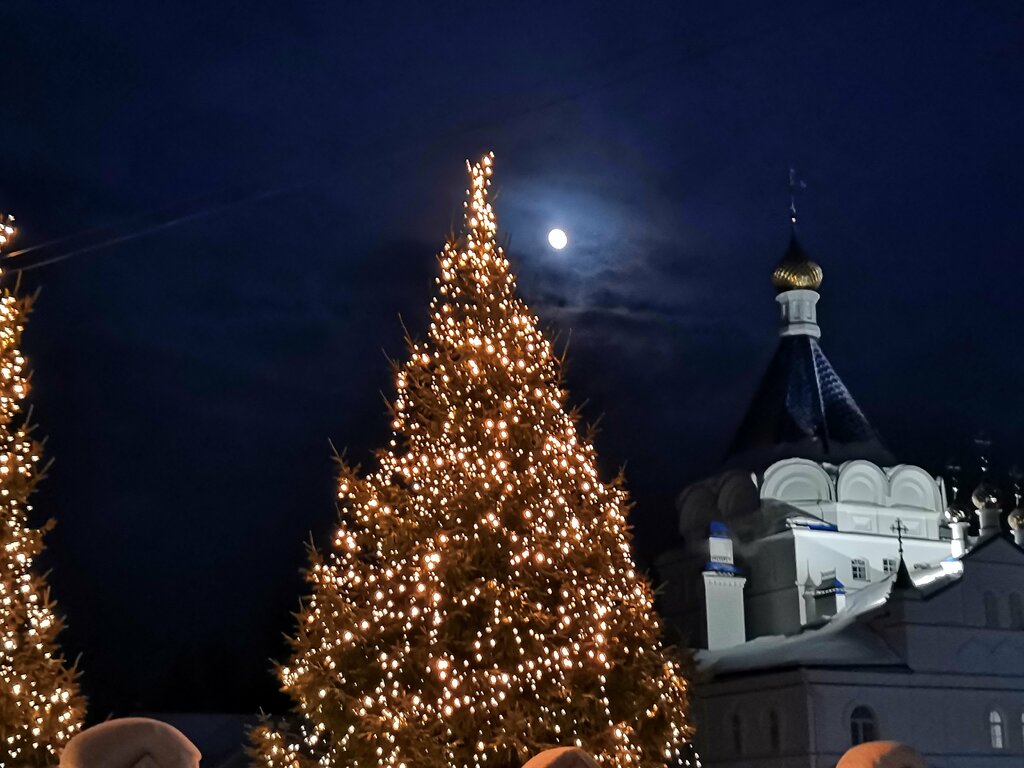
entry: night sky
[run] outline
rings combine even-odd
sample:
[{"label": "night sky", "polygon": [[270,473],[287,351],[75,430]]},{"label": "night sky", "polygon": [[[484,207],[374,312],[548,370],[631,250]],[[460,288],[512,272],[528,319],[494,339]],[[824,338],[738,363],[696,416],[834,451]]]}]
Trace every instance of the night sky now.
[{"label": "night sky", "polygon": [[[673,497],[689,482],[714,472],[775,345],[777,316],[768,275],[788,241],[786,175],[792,163],[808,185],[799,202],[801,240],[826,273],[819,310],[824,349],[897,458],[941,472],[950,456],[973,462],[970,438],[981,428],[993,437],[997,473],[1024,456],[1024,417],[1021,413],[1024,216],[1024,6],[1017,0],[958,3],[475,3],[81,3],[16,0],[3,6],[0,208],[19,217],[19,249],[57,241],[11,260],[7,269],[70,257],[23,273],[23,287],[42,291],[24,343],[34,370],[34,414],[54,464],[35,501],[39,516],[58,518],[43,564],[68,625],[63,647],[80,661],[92,720],[139,710],[248,711],[281,706],[269,668],[299,600],[306,541],[326,542],[335,514],[330,441],[364,463],[389,434],[381,393],[391,393],[387,357],[403,358],[401,318],[414,335],[423,334],[437,250],[461,215],[465,159],[496,151],[497,211],[524,298],[569,351],[569,388],[589,420],[601,419],[598,449],[608,475],[624,464],[634,495],[638,553],[645,562],[674,531]],[[570,233],[570,248],[555,253],[544,236],[556,224]]]}]

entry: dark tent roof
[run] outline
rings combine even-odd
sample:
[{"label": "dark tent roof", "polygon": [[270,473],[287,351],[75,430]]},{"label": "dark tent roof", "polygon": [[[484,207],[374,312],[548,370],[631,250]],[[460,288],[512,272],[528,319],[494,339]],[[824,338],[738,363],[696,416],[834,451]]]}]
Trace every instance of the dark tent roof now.
[{"label": "dark tent roof", "polygon": [[796,457],[837,464],[854,459],[866,459],[882,465],[893,465],[893,459],[828,360],[815,337],[808,335],[783,336],[727,455],[726,466],[760,471],[779,459]]}]

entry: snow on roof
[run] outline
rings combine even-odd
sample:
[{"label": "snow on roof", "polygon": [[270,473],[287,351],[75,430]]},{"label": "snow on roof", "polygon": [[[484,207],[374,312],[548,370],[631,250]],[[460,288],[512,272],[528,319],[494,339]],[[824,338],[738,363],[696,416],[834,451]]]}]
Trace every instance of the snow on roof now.
[{"label": "snow on roof", "polygon": [[[702,672],[718,675],[757,670],[798,666],[874,666],[903,664],[902,660],[861,618],[886,603],[892,595],[895,578],[893,574],[848,595],[845,607],[821,625],[792,635],[762,636],[733,647],[713,651],[699,650],[695,655],[695,661]],[[952,561],[934,568],[916,571],[913,575],[915,587],[925,596],[962,576],[962,564],[958,561]]]},{"label": "snow on roof", "polygon": [[820,628],[806,630],[792,636],[763,636],[734,647],[714,651],[700,650],[695,657],[699,670],[717,675],[771,668],[797,666],[852,666],[898,664],[901,660],[880,638],[858,622],[853,614],[838,615]]}]

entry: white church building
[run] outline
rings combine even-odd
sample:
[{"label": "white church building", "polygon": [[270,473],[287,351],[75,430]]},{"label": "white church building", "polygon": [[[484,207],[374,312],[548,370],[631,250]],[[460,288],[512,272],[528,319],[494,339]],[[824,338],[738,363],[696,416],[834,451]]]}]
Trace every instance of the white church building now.
[{"label": "white church building", "polygon": [[1024,766],[1024,508],[1003,515],[996,490],[984,482],[973,494],[974,520],[947,494],[943,479],[893,459],[825,356],[816,312],[823,270],[803,252],[795,234],[772,276],[781,313],[780,344],[741,424],[722,473],[686,488],[678,499],[680,546],[657,558],[661,611],[668,627],[696,650],[698,680],[694,705],[698,748],[704,765],[832,768],[853,744],[880,739],[901,741],[917,749],[932,767]]}]

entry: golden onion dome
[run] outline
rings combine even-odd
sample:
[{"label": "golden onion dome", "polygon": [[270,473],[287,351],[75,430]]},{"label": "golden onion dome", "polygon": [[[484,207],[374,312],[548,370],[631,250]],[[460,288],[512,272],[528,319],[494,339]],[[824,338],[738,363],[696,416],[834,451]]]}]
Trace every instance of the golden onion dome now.
[{"label": "golden onion dome", "polygon": [[1018,506],[1008,515],[1008,523],[1011,529],[1016,531],[1017,530],[1024,529],[1024,507]]},{"label": "golden onion dome", "polygon": [[961,523],[966,522],[969,518],[967,513],[957,502],[953,501],[947,507],[944,513],[944,516],[947,523]]},{"label": "golden onion dome", "polygon": [[983,480],[972,493],[972,501],[976,509],[998,509],[999,505],[999,501],[998,497],[999,493],[998,489],[993,485]]},{"label": "golden onion dome", "polygon": [[791,237],[789,246],[773,271],[771,279],[773,285],[779,293],[796,289],[817,290],[823,281],[823,270],[818,264],[810,259],[800,245],[794,232]]}]

